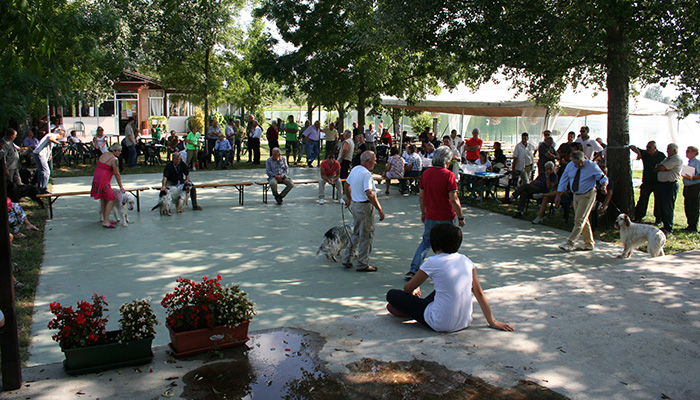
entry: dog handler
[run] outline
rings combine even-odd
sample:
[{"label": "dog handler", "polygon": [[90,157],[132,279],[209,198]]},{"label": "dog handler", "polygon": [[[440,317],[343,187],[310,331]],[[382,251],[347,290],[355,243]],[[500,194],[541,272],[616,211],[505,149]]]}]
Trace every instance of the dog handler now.
[{"label": "dog handler", "polygon": [[374,207],[378,212],[380,221],[384,220],[385,214],[377,198],[375,184],[371,172],[376,164],[376,154],[371,151],[365,151],[361,156],[361,164],[353,169],[347,178],[345,187],[346,197],[345,203],[346,207],[351,208],[354,220],[354,226],[350,241],[343,254],[342,264],[347,268],[353,268],[352,257],[359,245],[357,271],[364,272],[375,272],[377,268],[369,264],[369,258],[372,248],[375,228],[374,217]]},{"label": "dog handler", "polygon": [[[452,332],[466,328],[472,324],[473,296],[477,300],[489,327],[506,331],[515,331],[512,326],[494,319],[489,304],[477,278],[476,269],[472,261],[458,252],[462,242],[462,233],[460,228],[450,223],[441,223],[434,226],[430,233],[430,245],[436,255],[429,258],[421,265],[420,269],[410,281],[405,284],[403,290],[391,289],[386,296],[388,303],[387,309],[396,316],[408,316],[438,332]],[[421,298],[420,286],[429,276],[432,280],[435,290],[425,298]]]},{"label": "dog handler", "polygon": [[94,173],[91,192],[91,197],[100,200],[101,204],[101,211],[104,219],[101,223],[104,228],[115,228],[116,221],[110,221],[109,218],[116,198],[112,190],[111,185],[112,176],[115,177],[121,191],[125,192],[119,171],[119,157],[122,151],[122,147],[118,142],[109,147],[109,150],[100,156]]},{"label": "dog handler", "polygon": [[[190,181],[189,170],[186,163],[181,162],[182,160],[180,153],[175,152],[172,156],[172,160],[166,164],[163,175],[161,190],[162,191],[166,190],[166,187],[182,185]],[[196,189],[193,183],[190,193],[193,209],[194,210],[202,210],[202,208],[197,204]]]}]

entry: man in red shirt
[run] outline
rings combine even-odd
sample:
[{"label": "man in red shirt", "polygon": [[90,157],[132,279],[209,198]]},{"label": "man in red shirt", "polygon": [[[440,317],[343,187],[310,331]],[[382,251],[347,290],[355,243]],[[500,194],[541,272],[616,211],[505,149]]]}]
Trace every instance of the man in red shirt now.
[{"label": "man in red shirt", "polygon": [[410,270],[405,276],[405,280],[410,280],[415,275],[430,249],[430,231],[436,225],[442,223],[450,223],[463,227],[465,223],[458,194],[458,188],[455,176],[447,167],[452,159],[453,153],[449,147],[443,146],[435,150],[432,160],[432,167],[427,169],[421,176],[419,197],[421,212],[421,220],[424,224],[424,231],[421,242],[418,247],[411,263]]},{"label": "man in red shirt", "polygon": [[342,203],[342,189],[340,175],[341,164],[336,159],[334,153],[330,153],[320,165],[320,172],[321,178],[319,181],[319,205],[323,205],[325,201],[325,184],[335,185],[336,192],[338,195],[338,201]]},{"label": "man in red shirt", "polygon": [[472,132],[472,138],[470,138],[465,141],[466,158],[467,162],[471,163],[475,163],[479,159],[479,155],[483,142],[479,137],[480,131],[477,127]]}]

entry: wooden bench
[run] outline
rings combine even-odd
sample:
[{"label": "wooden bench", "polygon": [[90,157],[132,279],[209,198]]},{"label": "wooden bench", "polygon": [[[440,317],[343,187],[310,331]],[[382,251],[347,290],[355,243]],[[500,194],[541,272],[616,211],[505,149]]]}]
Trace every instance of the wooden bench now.
[{"label": "wooden bench", "polygon": [[[259,182],[255,182],[255,184],[262,186],[263,192],[263,203],[266,204],[268,203],[268,192],[270,189],[269,185],[269,181],[257,181]],[[298,185],[319,183],[319,180],[292,180],[295,186]]]},{"label": "wooden bench", "polygon": [[[39,194],[37,197],[42,198],[48,198],[49,202],[49,219],[53,219],[53,204],[61,197],[83,195],[90,195],[92,191],[77,191],[73,192],[68,192]],[[138,187],[136,188],[129,188],[125,189],[125,191],[133,194],[136,198],[137,207],[137,211],[140,212],[140,192],[150,189],[147,187]]]},{"label": "wooden bench", "polygon": [[[239,191],[239,204],[244,206],[244,188],[247,186],[251,186],[254,184],[251,182],[234,182],[230,183],[212,183],[196,184],[194,185],[196,189],[204,188],[233,187]],[[153,189],[156,190],[160,190],[161,186],[154,186]]]}]

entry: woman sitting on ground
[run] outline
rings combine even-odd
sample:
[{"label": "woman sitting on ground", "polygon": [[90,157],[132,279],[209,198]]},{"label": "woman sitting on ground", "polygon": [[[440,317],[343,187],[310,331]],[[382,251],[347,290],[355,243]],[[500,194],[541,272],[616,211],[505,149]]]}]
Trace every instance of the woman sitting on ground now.
[{"label": "woman sitting on ground", "polygon": [[392,177],[395,179],[404,177],[404,170],[405,160],[398,155],[399,151],[397,147],[392,147],[390,151],[390,156],[386,164],[386,170],[382,175],[386,180],[386,187],[385,194],[389,194],[390,185]]},{"label": "woman sitting on ground", "polygon": [[17,203],[13,203],[8,197],[7,200],[8,220],[11,233],[15,236],[19,238],[23,238],[27,236],[19,231],[23,224],[28,230],[36,231],[40,231],[37,227],[30,223],[21,205]]},{"label": "woman sitting on ground", "polygon": [[[478,280],[475,266],[469,258],[457,252],[462,242],[462,230],[452,224],[442,223],[436,225],[430,232],[430,245],[436,255],[426,259],[414,277],[404,286],[403,291],[394,289],[390,290],[386,297],[389,304],[387,308],[392,314],[402,317],[408,316],[438,332],[454,332],[468,327],[472,324],[473,296],[477,299],[489,327],[506,331],[514,331],[514,327],[494,319],[488,302]],[[425,298],[421,298],[420,286],[429,276],[433,281],[435,290]]]}]

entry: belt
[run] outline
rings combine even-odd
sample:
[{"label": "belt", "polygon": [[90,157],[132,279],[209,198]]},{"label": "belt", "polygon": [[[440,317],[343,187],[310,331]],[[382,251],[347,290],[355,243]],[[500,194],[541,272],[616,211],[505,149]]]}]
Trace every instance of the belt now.
[{"label": "belt", "polygon": [[365,200],[367,201],[352,201],[355,203],[369,203],[369,200]]}]

